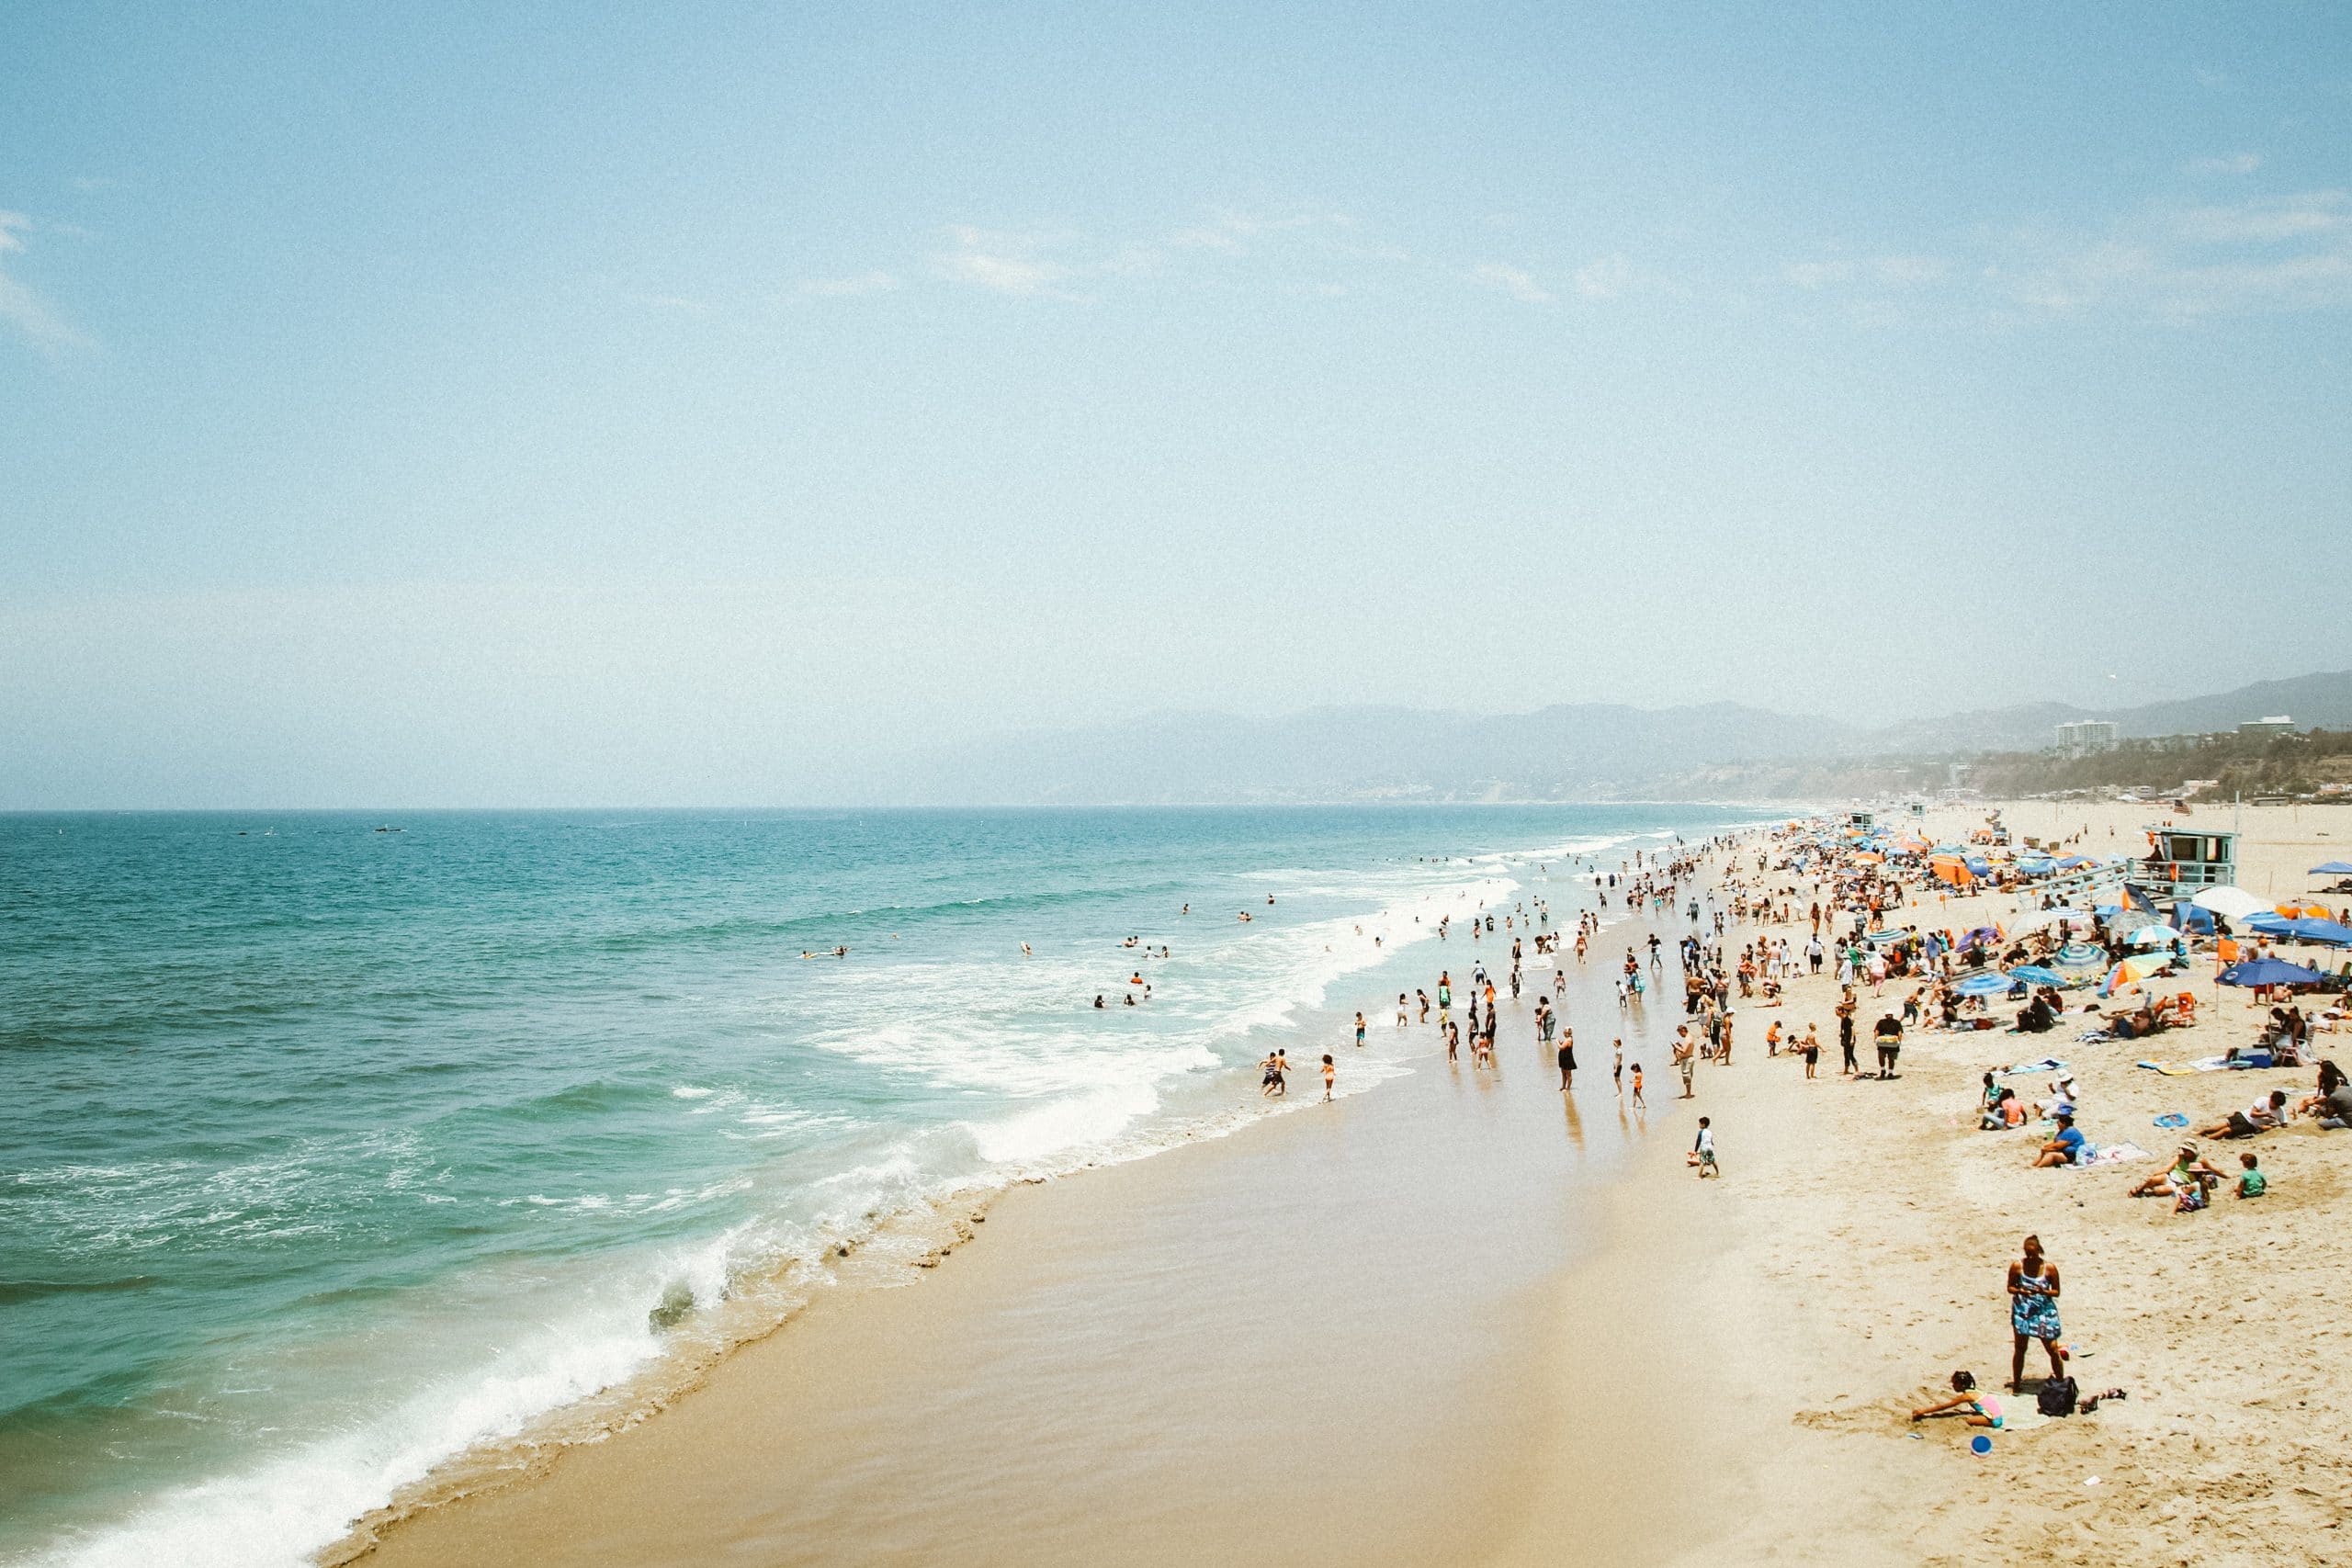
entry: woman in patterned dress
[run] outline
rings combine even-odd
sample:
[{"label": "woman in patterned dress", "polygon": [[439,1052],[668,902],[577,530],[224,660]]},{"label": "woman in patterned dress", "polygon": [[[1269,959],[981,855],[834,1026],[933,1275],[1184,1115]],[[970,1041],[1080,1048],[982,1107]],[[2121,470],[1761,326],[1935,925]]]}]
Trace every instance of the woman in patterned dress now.
[{"label": "woman in patterned dress", "polygon": [[2057,1343],[2062,1331],[2056,1299],[2061,1288],[2058,1269],[2045,1258],[2038,1235],[2024,1237],[2021,1259],[2011,1263],[2007,1273],[2014,1341],[2011,1387],[2013,1392],[2022,1391],[2022,1369],[2030,1339],[2040,1339],[2048,1356],[2052,1378],[2064,1377],[2064,1353]]}]

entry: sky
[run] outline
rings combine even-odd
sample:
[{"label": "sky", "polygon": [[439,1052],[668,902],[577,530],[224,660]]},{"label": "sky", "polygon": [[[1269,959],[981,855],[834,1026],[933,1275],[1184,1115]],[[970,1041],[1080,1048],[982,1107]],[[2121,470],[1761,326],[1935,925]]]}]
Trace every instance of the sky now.
[{"label": "sky", "polygon": [[62,5],[0,6],[0,807],[801,803],[877,755],[1185,708],[1264,715],[1359,702],[1515,712],[1557,702],[1739,702],[1870,722],[2025,700],[2134,703],[2337,666],[2352,433],[2352,11],[2333,4],[1147,6]]}]

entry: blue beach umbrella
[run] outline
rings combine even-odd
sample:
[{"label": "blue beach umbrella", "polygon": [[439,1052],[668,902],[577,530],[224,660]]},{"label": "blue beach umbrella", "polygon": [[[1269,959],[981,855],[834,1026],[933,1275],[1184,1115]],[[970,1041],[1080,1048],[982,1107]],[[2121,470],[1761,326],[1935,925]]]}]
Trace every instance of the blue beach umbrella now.
[{"label": "blue beach umbrella", "polygon": [[2274,925],[2257,924],[2257,930],[2292,937],[2298,941],[2340,946],[2352,944],[2352,929],[2335,921],[2306,917],[2289,919],[2280,919]]},{"label": "blue beach umbrella", "polygon": [[2308,874],[2312,875],[2352,875],[2352,863],[2339,860],[2326,863],[2312,868]]},{"label": "blue beach umbrella", "polygon": [[1965,997],[1988,997],[2006,994],[2014,987],[2010,977],[1997,973],[1986,972],[1971,976],[1958,983],[1954,988],[1957,994]]},{"label": "blue beach umbrella", "polygon": [[2322,984],[2329,978],[2318,971],[2274,958],[2267,958],[2242,962],[2225,968],[2217,978],[2219,984],[2247,987],[2266,986]]},{"label": "blue beach umbrella", "polygon": [[2034,985],[2064,987],[2069,984],[2068,978],[2052,968],[2041,965],[2024,965],[2007,972],[2010,979]]}]

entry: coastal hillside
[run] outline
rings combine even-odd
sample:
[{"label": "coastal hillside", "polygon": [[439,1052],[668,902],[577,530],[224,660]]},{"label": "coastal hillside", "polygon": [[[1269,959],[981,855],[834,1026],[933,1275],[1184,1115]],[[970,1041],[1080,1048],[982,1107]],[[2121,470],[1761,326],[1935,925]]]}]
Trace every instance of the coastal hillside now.
[{"label": "coastal hillside", "polygon": [[938,752],[891,759],[876,766],[865,797],[873,804],[1092,805],[1510,801],[1626,798],[1811,798],[1942,784],[1952,761],[1996,756],[2019,764],[2004,776],[2022,786],[2032,757],[2051,745],[2053,726],[2086,716],[2113,720],[2129,739],[2232,729],[2241,720],[2285,712],[2304,728],[2352,728],[2352,671],[2262,682],[2223,693],[2101,712],[2059,702],[2038,702],[1882,728],[1818,716],[1783,714],[1732,703],[1652,709],[1618,705],[1566,705],[1504,716],[1389,706],[1327,707],[1272,718],[1171,711],[1083,728],[1021,733]]}]

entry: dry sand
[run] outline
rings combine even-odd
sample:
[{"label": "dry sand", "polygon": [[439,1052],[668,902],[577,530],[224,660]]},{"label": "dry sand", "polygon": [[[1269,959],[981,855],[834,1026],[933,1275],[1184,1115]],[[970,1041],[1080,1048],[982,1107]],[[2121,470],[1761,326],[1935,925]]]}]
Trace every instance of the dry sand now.
[{"label": "dry sand", "polygon": [[[370,1562],[433,1564],[1321,1562],[2348,1562],[2347,1245],[2334,1212],[2352,1140],[2303,1124],[2257,1140],[2272,1195],[2185,1216],[2124,1191],[2155,1165],[2080,1173],[2028,1169],[2030,1133],[1978,1134],[1972,1112],[1984,1067],[2052,1053],[2075,1066],[2093,1139],[2166,1149],[2159,1111],[2211,1119],[2306,1071],[2160,1077],[2130,1065],[2147,1050],[2043,1035],[1910,1033],[1896,1082],[1839,1080],[1826,980],[1800,982],[1779,1016],[1825,1025],[1823,1077],[1763,1054],[1764,1009],[1742,1009],[1736,1066],[1701,1066],[1696,1103],[1674,1104],[1665,1043],[1679,1010],[1660,993],[1629,1019],[1609,998],[1607,961],[1643,928],[1612,926],[1570,993],[1584,1071],[1565,1098],[1523,1012],[1506,1007],[1500,1074],[1447,1066],[1415,1030],[1411,1077],[1204,1145],[1014,1193],[989,1213],[982,1237],[910,1288],[828,1303],[722,1364],[705,1386],[639,1428],[556,1456],[530,1479],[387,1525]],[[2009,1345],[2002,1272],[2025,1231],[2039,1231],[2064,1274],[2064,1316],[2086,1390],[2123,1384],[2131,1400],[1996,1439],[1981,1460],[1956,1422],[1908,1423],[1955,1366],[2004,1379]],[[2248,810],[2245,886],[2285,895],[2352,834],[2352,812]],[[2250,1035],[2253,1015],[2233,998],[2158,1045],[2168,1056],[2209,1055]],[[1620,1032],[1650,1069],[1651,1115],[1626,1115],[1608,1083],[1608,1040]],[[2134,847],[2145,809],[2067,807],[2095,852]],[[1700,1183],[1680,1163],[1701,1111],[1714,1118],[1726,1179]],[[1918,923],[1959,923],[2011,907],[2002,897],[1910,912]],[[1458,942],[1411,958],[1428,970],[1507,951]],[[2010,807],[2021,832],[2057,831],[2058,807]]]}]

